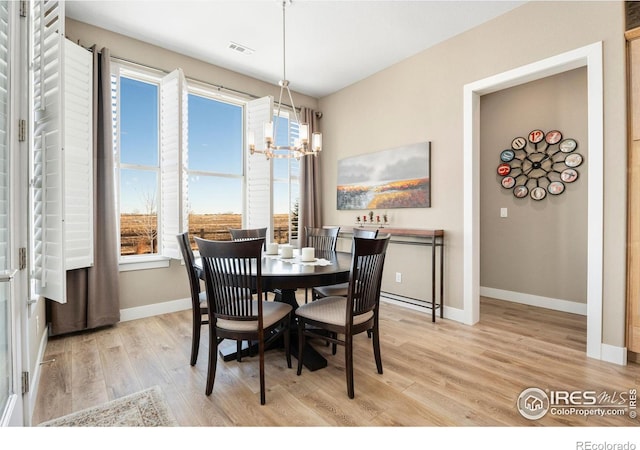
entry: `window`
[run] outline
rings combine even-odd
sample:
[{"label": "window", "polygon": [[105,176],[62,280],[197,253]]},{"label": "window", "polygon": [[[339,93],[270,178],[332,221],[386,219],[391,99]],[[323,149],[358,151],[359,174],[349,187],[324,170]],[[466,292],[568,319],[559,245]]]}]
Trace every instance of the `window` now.
[{"label": "window", "polygon": [[115,97],[114,108],[114,135],[114,149],[118,171],[120,191],[117,197],[120,216],[120,256],[158,254],[158,210],[160,171],[159,144],[159,82],[157,78],[122,71],[120,75],[112,77]]},{"label": "window", "polygon": [[228,228],[242,228],[244,170],[243,149],[243,108],[241,104],[235,104],[213,98],[204,91],[188,95],[188,189],[187,198],[189,231],[190,235],[215,240],[226,240],[230,238]]},{"label": "window", "polygon": [[[112,80],[114,131],[114,151],[119,182],[118,209],[120,220],[121,262],[147,261],[152,257],[178,257],[175,235],[187,229],[191,236],[217,240],[230,239],[228,228],[250,228],[268,226],[275,242],[287,242],[297,237],[297,210],[299,202],[299,161],[286,159],[268,161],[258,155],[248,159],[244,150],[246,122],[254,125],[272,116],[272,101],[270,97],[253,101],[223,95],[215,88],[194,82],[189,84],[179,68],[167,76],[114,62]],[[278,143],[291,143],[298,135],[298,124],[285,112],[281,112],[278,125]],[[260,116],[251,115],[253,102],[260,104]]]}]

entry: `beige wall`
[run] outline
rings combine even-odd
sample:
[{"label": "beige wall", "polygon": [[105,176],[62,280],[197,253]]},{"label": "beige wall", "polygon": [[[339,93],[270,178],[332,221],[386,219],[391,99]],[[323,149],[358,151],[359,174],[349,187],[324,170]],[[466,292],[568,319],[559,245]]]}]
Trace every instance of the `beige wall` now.
[{"label": "beige wall", "polygon": [[[463,303],[463,179],[463,89],[466,84],[599,41],[604,42],[604,101],[605,201],[603,342],[624,347],[625,297],[625,198],[626,174],[621,168],[626,164],[626,124],[624,20],[623,2],[530,2],[486,24],[460,35],[320,100],[319,105],[323,113],[324,150],[321,159],[323,186],[323,212],[325,224],[351,224],[353,212],[336,210],[335,191],[338,159],[421,141],[432,141],[432,208],[393,210],[393,225],[398,227],[441,228],[446,231],[445,296],[448,305],[461,310]],[[425,268],[406,258],[407,270],[424,272]]]},{"label": "beige wall", "polygon": [[[502,177],[497,174],[501,151],[509,148],[513,137],[526,136],[533,128],[545,131],[560,130],[565,138],[574,138],[578,143],[577,153],[588,156],[587,125],[587,71],[584,67],[481,97],[480,161],[480,285],[485,287],[582,303],[586,303],[587,267],[587,160],[577,169],[580,175],[577,181],[566,185],[565,192],[558,196],[549,195],[540,202],[527,197],[522,199],[514,198],[512,190],[502,188],[500,182]],[[500,208],[507,208],[508,218],[500,218]]]}]

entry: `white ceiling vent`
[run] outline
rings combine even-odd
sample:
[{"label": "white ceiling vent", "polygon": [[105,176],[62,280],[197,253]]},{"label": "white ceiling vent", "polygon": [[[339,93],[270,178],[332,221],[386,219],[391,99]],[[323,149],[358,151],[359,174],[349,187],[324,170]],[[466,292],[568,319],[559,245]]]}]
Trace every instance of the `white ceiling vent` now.
[{"label": "white ceiling vent", "polygon": [[246,54],[248,55],[254,53],[254,50],[250,48],[240,44],[230,41],[228,47],[229,48],[239,53]]}]

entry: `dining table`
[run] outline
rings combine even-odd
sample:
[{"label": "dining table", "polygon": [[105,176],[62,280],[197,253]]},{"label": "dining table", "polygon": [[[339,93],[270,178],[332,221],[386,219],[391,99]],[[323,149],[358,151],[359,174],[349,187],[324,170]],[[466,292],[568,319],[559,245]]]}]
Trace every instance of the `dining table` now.
[{"label": "dining table", "polygon": [[[297,324],[294,311],[299,307],[296,295],[297,289],[310,289],[314,287],[344,283],[349,281],[352,257],[350,252],[330,251],[315,251],[315,258],[310,261],[302,261],[298,250],[295,249],[292,258],[284,258],[278,254],[270,255],[263,251],[261,262],[262,288],[263,292],[273,292],[275,296],[274,301],[284,302],[291,305],[293,309],[291,329],[292,340],[291,354],[298,359],[297,332]],[[327,360],[307,342],[303,350],[304,354],[303,363],[308,370],[313,371],[326,367]],[[225,362],[236,358],[235,346],[218,349]],[[201,278],[204,279],[200,258],[196,258],[196,267]],[[246,344],[242,350],[242,355],[249,354],[251,349]]]}]

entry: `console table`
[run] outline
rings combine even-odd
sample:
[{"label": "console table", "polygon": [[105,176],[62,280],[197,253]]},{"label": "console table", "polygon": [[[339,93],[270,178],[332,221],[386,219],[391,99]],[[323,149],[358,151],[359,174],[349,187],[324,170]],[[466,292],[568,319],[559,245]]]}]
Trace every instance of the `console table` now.
[{"label": "console table", "polygon": [[[444,251],[444,230],[412,229],[403,228],[371,227],[364,226],[358,228],[378,228],[378,233],[388,233],[392,236],[390,242],[397,244],[412,245],[421,245],[431,247],[430,267],[431,269],[431,298],[424,301],[431,310],[432,316],[432,322],[436,322],[436,310],[439,310],[439,316],[443,319],[444,298],[443,277],[444,259],[443,255]],[[339,235],[342,237],[351,237],[353,234],[353,227],[341,227]],[[438,284],[436,281],[436,273],[439,267],[439,271]]]}]

